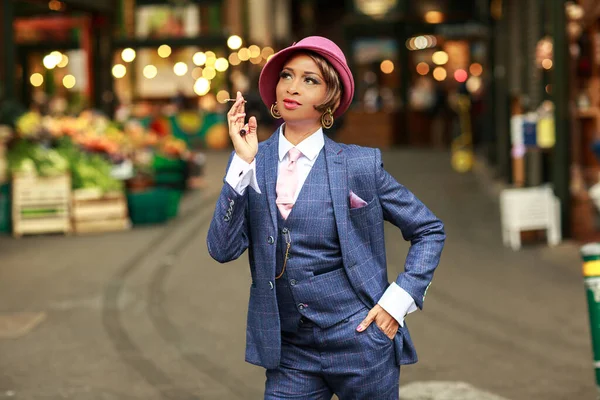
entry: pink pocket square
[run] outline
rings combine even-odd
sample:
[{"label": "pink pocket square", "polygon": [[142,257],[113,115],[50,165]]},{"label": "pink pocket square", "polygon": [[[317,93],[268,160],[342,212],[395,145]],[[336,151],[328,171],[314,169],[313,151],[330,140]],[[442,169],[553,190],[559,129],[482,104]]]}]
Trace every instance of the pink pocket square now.
[{"label": "pink pocket square", "polygon": [[367,205],[368,203],[362,199],[357,195],[351,191],[350,192],[350,208],[352,209],[356,209],[361,208]]}]

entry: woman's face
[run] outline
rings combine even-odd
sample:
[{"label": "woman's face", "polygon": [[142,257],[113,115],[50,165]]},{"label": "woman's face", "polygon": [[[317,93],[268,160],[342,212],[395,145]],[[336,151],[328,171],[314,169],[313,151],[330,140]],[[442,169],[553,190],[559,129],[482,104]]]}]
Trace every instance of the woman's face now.
[{"label": "woman's face", "polygon": [[289,59],[285,64],[280,74],[280,78],[276,87],[276,93],[277,107],[283,119],[287,122],[309,122],[319,121],[321,117],[321,113],[314,108],[323,103],[326,97],[327,89],[324,79],[320,70],[316,63],[307,55],[303,54],[298,54]]}]

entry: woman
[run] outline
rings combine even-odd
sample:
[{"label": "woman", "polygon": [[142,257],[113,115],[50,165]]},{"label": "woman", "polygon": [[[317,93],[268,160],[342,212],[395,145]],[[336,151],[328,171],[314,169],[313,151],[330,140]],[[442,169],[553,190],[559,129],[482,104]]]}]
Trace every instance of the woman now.
[{"label": "woman", "polygon": [[[442,223],[412,194],[383,169],[380,150],[337,144],[322,134],[350,105],[354,91],[354,81],[342,51],[330,40],[320,37],[308,37],[281,51],[269,60],[261,72],[259,87],[262,100],[269,107],[274,118],[282,118],[285,122],[270,138],[258,144],[256,119],[252,117],[245,124],[244,101],[240,92],[228,115],[230,134],[235,150],[228,165],[225,181],[208,233],[207,244],[211,257],[222,263],[237,259],[247,248],[252,279],[247,323],[246,361],[266,368],[265,399],[330,399],[334,393],[341,399],[398,399],[400,365],[417,362],[417,358],[404,319],[405,315],[422,306],[426,290],[437,267],[445,238]],[[384,242],[384,220],[396,225],[411,244],[403,272],[389,285],[387,274]]]}]

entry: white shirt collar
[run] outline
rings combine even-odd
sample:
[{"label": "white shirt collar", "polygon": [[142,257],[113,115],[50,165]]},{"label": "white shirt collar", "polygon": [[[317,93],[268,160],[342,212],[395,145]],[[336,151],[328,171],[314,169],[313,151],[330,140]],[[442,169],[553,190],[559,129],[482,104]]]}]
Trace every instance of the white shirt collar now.
[{"label": "white shirt collar", "polygon": [[279,129],[279,161],[281,162],[291,148],[295,147],[306,157],[312,161],[318,156],[325,143],[323,130],[320,128],[314,133],[295,146],[284,137],[283,130],[283,124]]}]

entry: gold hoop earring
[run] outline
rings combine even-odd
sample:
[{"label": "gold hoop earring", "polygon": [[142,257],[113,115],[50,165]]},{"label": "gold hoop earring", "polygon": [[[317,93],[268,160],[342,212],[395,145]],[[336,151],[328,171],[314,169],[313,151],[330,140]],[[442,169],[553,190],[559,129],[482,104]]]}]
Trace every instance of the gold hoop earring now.
[{"label": "gold hoop earring", "polygon": [[270,109],[270,113],[273,118],[278,119],[282,118],[282,117],[278,109],[277,108],[277,102],[273,103]]},{"label": "gold hoop earring", "polygon": [[324,129],[329,129],[333,126],[334,122],[334,119],[333,114],[330,108],[329,108],[322,114],[321,119],[321,123]]}]

